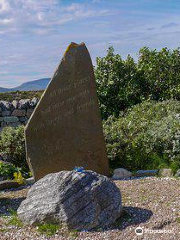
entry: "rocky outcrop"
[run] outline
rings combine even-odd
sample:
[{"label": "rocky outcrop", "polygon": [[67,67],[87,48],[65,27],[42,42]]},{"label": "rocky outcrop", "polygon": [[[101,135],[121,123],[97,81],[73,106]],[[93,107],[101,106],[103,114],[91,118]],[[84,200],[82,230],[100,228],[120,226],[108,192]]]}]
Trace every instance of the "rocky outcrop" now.
[{"label": "rocky outcrop", "polygon": [[173,177],[173,173],[172,169],[160,169],[159,172],[159,176],[162,177]]},{"label": "rocky outcrop", "polygon": [[114,172],[113,177],[111,177],[115,180],[121,179],[124,178],[128,178],[132,176],[132,173],[129,171],[123,168],[117,168],[119,169],[115,169]]},{"label": "rocky outcrop", "polygon": [[70,229],[85,230],[89,230],[100,227],[103,228],[110,225],[120,216],[122,209],[121,194],[115,183],[108,178],[104,176],[91,171],[80,172],[74,171],[61,171],[61,172],[49,174],[44,177],[35,183],[29,191],[26,199],[21,204],[18,210],[18,215],[21,221],[27,224],[38,224],[43,222],[52,223],[63,223]]},{"label": "rocky outcrop", "polygon": [[16,127],[23,124],[24,125],[26,125],[27,122],[34,110],[39,100],[35,97],[32,100],[28,99],[24,99],[17,101],[19,100],[14,100],[11,102],[4,101],[0,101],[0,129],[1,131],[4,127],[9,126]]}]

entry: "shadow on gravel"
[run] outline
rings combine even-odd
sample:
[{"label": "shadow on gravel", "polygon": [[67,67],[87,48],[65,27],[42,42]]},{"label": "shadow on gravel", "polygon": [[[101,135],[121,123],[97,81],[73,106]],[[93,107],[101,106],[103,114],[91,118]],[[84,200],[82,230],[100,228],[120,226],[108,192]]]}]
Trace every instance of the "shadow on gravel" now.
[{"label": "shadow on gravel", "polygon": [[153,214],[154,213],[150,210],[145,209],[136,207],[126,206],[128,207],[123,207],[122,215],[121,215],[119,219],[116,220],[116,221],[111,228],[112,229],[114,229],[123,230],[132,225],[137,225],[141,223],[143,223],[149,220]]},{"label": "shadow on gravel", "polygon": [[157,178],[159,177],[155,175],[153,176],[135,176],[137,177],[134,176],[126,178],[114,179],[111,178],[112,181],[117,181],[115,182],[122,181],[128,181],[137,180],[144,179],[153,178]]},{"label": "shadow on gravel", "polygon": [[10,199],[12,198],[0,198],[0,217],[2,216],[6,216],[11,215],[12,210],[13,211],[17,211],[17,210],[21,203],[25,198],[16,198]]}]

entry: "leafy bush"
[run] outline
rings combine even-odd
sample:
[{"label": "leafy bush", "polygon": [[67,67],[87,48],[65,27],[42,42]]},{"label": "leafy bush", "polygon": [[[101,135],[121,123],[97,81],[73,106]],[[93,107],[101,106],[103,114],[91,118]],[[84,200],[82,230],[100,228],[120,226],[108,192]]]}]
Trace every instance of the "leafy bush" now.
[{"label": "leafy bush", "polygon": [[14,174],[20,172],[20,168],[14,166],[13,164],[9,163],[5,163],[1,161],[0,162],[0,177],[2,177],[6,179],[12,179],[14,178]]},{"label": "leafy bush", "polygon": [[173,98],[180,100],[180,48],[176,49],[172,51],[166,48],[164,48],[160,51],[155,50],[151,50],[145,46],[144,48],[140,49],[139,54],[139,59],[137,65],[138,69],[140,70],[143,75],[142,79],[144,79],[147,86],[146,91],[146,96],[150,97],[151,99],[158,100],[163,100]]},{"label": "leafy bush", "polygon": [[20,126],[15,128],[9,127],[7,127],[3,129],[0,135],[0,152],[5,155],[7,156],[11,163],[13,163],[15,166],[20,167],[24,169],[28,169],[26,159],[25,147],[25,143],[24,126]]},{"label": "leafy bush", "polygon": [[97,66],[95,70],[95,74],[96,78],[98,95],[100,103],[100,106],[103,118],[107,118],[109,116],[113,115],[118,116],[120,111],[122,111],[131,106],[141,101],[141,94],[143,86],[143,82],[141,80],[141,76],[137,70],[137,66],[133,59],[129,55],[126,60],[122,60],[121,56],[118,54],[114,54],[114,48],[110,47],[107,54],[104,58],[97,58]]},{"label": "leafy bush", "polygon": [[106,119],[110,116],[118,117],[121,112],[130,107],[149,99],[154,100],[167,100],[172,98],[180,100],[180,49],[178,49],[171,51],[165,48],[158,52],[157,50],[151,50],[148,48],[142,48],[139,52],[139,58],[136,63],[131,56],[128,56],[126,60],[122,60],[120,55],[114,53],[114,49],[110,47],[105,57],[101,58],[97,57],[97,66],[95,69],[95,74],[97,83],[97,87],[101,110],[103,118]]},{"label": "leafy bush", "polygon": [[180,102],[175,100],[162,101],[164,102],[148,101],[137,105],[127,111],[125,115],[116,119],[113,116],[104,122],[104,130],[107,146],[108,155],[112,167],[124,167],[130,170],[145,169],[153,169],[170,166],[175,172],[180,166]]}]

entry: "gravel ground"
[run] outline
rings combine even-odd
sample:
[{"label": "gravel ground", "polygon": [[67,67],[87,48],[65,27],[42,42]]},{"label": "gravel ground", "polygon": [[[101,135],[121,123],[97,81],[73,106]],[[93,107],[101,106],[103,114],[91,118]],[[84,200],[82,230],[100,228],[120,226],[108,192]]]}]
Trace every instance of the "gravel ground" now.
[{"label": "gravel ground", "polygon": [[[8,209],[12,209],[16,210],[21,202],[25,197],[30,187],[22,188],[15,191],[10,191],[0,192],[0,240],[7,240],[64,240],[75,239],[94,240],[98,239],[111,240],[131,240],[138,239],[157,240],[161,239],[163,240],[180,239],[180,180],[173,178],[162,178],[151,177],[147,178],[124,180],[114,181],[120,189],[122,194],[123,206],[123,211],[122,215],[115,224],[105,231],[99,230],[95,232],[69,232],[62,227],[55,236],[49,237],[39,233],[36,228],[24,226],[21,227],[15,226],[13,221],[10,222],[11,217],[3,217],[9,215]],[[143,235],[138,236],[135,232],[136,227],[141,227],[143,230]]]}]

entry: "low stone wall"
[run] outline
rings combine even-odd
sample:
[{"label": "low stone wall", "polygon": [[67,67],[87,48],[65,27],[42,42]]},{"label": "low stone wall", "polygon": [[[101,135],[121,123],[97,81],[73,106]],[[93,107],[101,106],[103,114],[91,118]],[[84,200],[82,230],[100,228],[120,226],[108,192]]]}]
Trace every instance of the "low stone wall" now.
[{"label": "low stone wall", "polygon": [[32,100],[29,99],[15,100],[11,102],[4,101],[0,101],[0,129],[1,131],[4,127],[9,126],[16,127],[20,125],[26,125],[27,122],[34,110],[39,100],[37,98],[33,98]]}]

